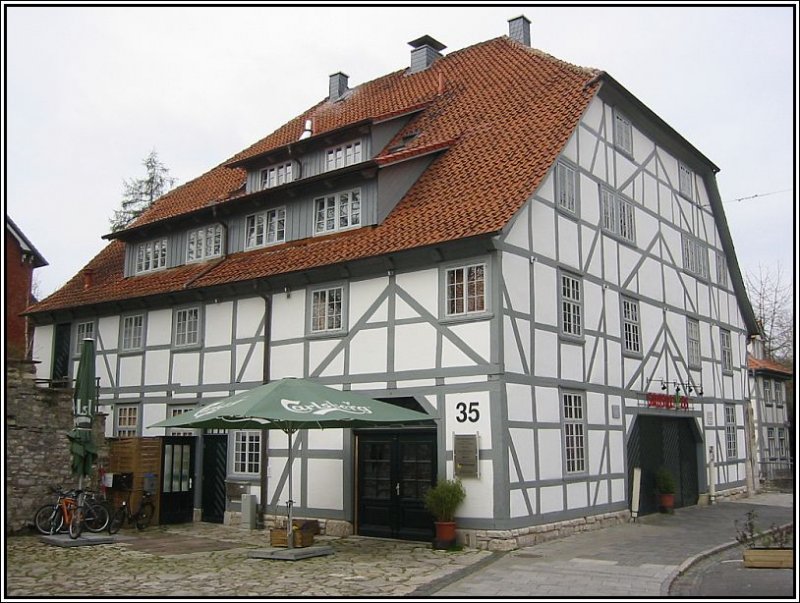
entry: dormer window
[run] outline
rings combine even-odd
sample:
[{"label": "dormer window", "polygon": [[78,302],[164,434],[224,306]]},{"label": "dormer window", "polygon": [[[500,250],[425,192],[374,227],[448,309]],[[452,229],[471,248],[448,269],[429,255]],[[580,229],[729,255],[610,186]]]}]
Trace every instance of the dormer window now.
[{"label": "dormer window", "polygon": [[167,238],[162,238],[138,244],[136,252],[136,274],[150,272],[162,269],[166,267],[167,257]]},{"label": "dormer window", "polygon": [[187,249],[186,262],[202,261],[211,258],[220,256],[222,252],[222,229],[221,225],[217,224],[190,231],[187,237]]},{"label": "dormer window", "polygon": [[360,226],[361,222],[361,212],[360,189],[355,189],[321,197],[314,200],[315,206],[315,234],[323,234]]},{"label": "dormer window", "polygon": [[249,249],[261,247],[272,244],[280,243],[285,241],[286,211],[284,207],[277,208],[251,215],[246,217],[246,233],[245,248]]},{"label": "dormer window", "polygon": [[261,171],[261,189],[271,188],[277,186],[293,181],[292,168],[292,162],[287,162],[282,164],[269,167]]},{"label": "dormer window", "polygon": [[340,168],[356,164],[362,162],[362,145],[360,141],[353,141],[337,147],[330,149],[326,152],[326,171],[331,171]]}]

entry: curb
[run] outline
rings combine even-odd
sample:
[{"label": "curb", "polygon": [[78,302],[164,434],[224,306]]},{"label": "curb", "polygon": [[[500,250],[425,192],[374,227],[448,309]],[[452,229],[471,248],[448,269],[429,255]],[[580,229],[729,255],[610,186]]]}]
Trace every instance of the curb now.
[{"label": "curb", "polygon": [[447,575],[436,579],[426,584],[418,586],[415,590],[403,596],[406,597],[429,597],[446,587],[471,574],[476,571],[481,570],[506,556],[510,551],[492,552],[492,554],[470,565],[466,566]]},{"label": "curb", "polygon": [[[662,583],[660,589],[661,596],[668,597],[672,584],[677,578],[699,562],[711,556],[740,545],[738,541],[730,541],[701,552],[693,556],[688,558],[677,567]],[[774,531],[787,528],[793,526],[793,521],[779,526],[774,529],[766,531],[765,533],[770,533]]]}]

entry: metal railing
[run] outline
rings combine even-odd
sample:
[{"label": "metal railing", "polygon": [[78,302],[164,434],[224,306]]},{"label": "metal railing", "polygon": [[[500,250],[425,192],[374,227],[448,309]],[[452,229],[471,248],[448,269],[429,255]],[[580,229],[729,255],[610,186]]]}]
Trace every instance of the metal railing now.
[{"label": "metal railing", "polygon": [[759,463],[759,472],[760,480],[764,482],[784,485],[793,487],[794,479],[794,465],[793,461],[787,460],[777,460],[773,461],[763,461]]}]

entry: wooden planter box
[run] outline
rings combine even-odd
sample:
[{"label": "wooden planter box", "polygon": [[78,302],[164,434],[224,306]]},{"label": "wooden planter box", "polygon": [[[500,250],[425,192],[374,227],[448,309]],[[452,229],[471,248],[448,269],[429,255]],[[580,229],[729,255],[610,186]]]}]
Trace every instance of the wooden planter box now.
[{"label": "wooden planter box", "polygon": [[744,566],[752,568],[793,568],[793,549],[789,548],[750,548],[743,551]]},{"label": "wooden planter box", "polygon": [[[311,546],[314,541],[314,536],[313,532],[306,530],[294,530],[293,533],[294,540],[293,545],[296,548]],[[287,547],[287,533],[286,528],[270,529],[270,544],[274,547]]]}]

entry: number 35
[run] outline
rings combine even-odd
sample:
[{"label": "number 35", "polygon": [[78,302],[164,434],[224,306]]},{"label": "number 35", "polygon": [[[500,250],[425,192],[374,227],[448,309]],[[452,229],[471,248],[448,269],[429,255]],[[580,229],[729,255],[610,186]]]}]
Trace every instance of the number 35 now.
[{"label": "number 35", "polygon": [[480,412],[478,408],[478,402],[458,402],[456,406],[457,413],[456,418],[457,422],[462,423],[468,421],[473,423],[478,421],[480,417]]}]

